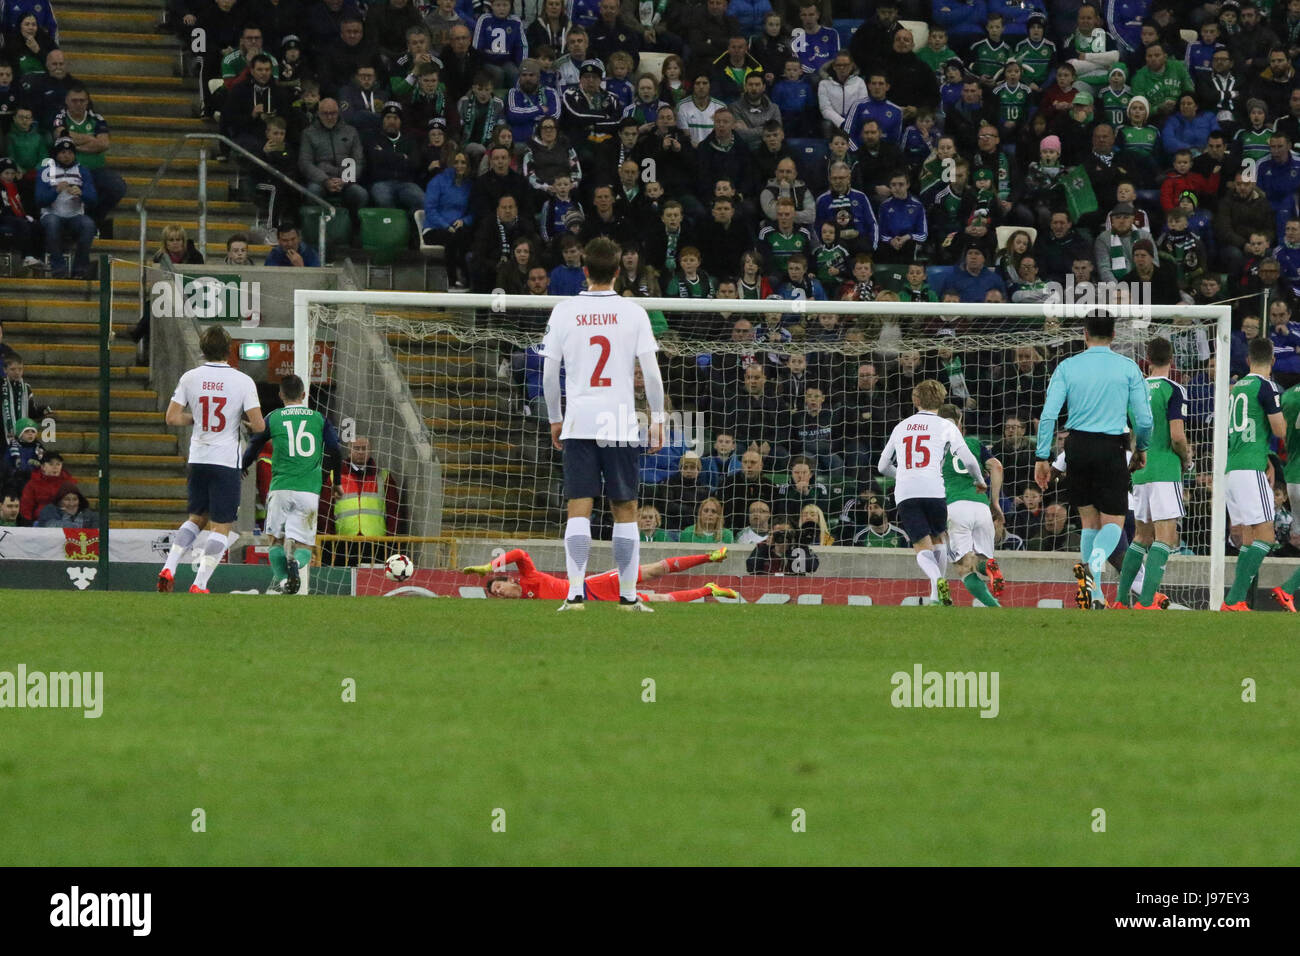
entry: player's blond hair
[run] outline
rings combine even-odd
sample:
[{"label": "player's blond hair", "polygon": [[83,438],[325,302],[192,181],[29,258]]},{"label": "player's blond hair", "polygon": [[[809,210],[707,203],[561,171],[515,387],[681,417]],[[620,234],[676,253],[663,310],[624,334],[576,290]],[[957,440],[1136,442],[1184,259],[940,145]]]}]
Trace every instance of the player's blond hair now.
[{"label": "player's blond hair", "polygon": [[928,379],[919,383],[913,390],[913,402],[919,408],[926,411],[935,411],[944,403],[947,396],[946,388],[939,382],[933,379]]}]

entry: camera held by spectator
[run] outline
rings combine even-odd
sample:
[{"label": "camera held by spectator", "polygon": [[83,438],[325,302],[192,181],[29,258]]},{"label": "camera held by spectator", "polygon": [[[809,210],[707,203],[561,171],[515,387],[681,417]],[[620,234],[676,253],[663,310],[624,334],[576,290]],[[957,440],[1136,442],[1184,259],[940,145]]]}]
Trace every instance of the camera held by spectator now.
[{"label": "camera held by spectator", "polygon": [[747,570],[753,574],[779,574],[802,575],[815,572],[819,565],[819,560],[809,545],[798,542],[797,536],[787,521],[775,524],[768,538],[756,545],[746,561]]}]

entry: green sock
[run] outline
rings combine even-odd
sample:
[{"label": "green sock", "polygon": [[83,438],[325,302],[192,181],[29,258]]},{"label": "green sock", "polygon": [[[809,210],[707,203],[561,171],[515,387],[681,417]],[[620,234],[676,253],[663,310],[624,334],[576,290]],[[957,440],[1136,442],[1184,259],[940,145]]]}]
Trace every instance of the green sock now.
[{"label": "green sock", "polygon": [[1283,590],[1294,597],[1300,586],[1300,567],[1298,567],[1282,586]]},{"label": "green sock", "polygon": [[299,548],[295,550],[295,558],[300,568],[306,567],[310,566],[311,560],[311,551],[306,548]]},{"label": "green sock", "polygon": [[1133,541],[1126,551],[1120,573],[1117,595],[1117,602],[1127,606],[1132,604],[1131,590],[1132,584],[1143,564],[1147,556],[1147,549]]},{"label": "green sock", "polygon": [[962,579],[965,586],[970,593],[985,606],[994,607],[1000,607],[999,603],[992,595],[984,581],[976,572],[970,572]]},{"label": "green sock", "polygon": [[1238,555],[1236,572],[1233,583],[1225,602],[1230,605],[1244,601],[1246,594],[1264,559],[1271,550],[1271,545],[1263,542],[1255,542]]},{"label": "green sock", "polygon": [[1150,606],[1154,599],[1164,575],[1166,564],[1172,553],[1172,548],[1168,545],[1158,541],[1152,544],[1146,563],[1146,575],[1141,595],[1138,601],[1145,606]]},{"label": "green sock", "polygon": [[273,574],[273,584],[277,583],[282,580],[287,576],[287,562],[284,547],[277,545],[269,548],[269,558]]},{"label": "green sock", "polygon": [[987,560],[981,557],[977,559],[976,570],[981,574],[985,574],[987,571]]}]

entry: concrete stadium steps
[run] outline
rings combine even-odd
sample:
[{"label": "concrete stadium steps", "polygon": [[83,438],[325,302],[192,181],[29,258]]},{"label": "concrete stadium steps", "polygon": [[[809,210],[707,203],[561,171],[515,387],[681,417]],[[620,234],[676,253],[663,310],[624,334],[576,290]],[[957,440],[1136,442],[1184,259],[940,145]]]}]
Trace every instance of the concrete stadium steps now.
[{"label": "concrete stadium steps", "polygon": [[[138,311],[138,225],[136,239],[96,240],[92,247],[92,257],[103,253],[114,258],[113,265],[116,275],[121,268],[135,277],[132,281],[132,307]],[[210,239],[206,246],[205,261],[219,266],[226,255],[225,234],[221,234],[218,242],[216,233],[210,233]],[[249,255],[257,259],[264,259],[271,249],[270,245],[249,243]],[[150,238],[147,248],[151,256],[155,252],[160,238]],[[196,242],[197,213],[194,221],[186,230]],[[114,293],[120,296],[124,293]]]},{"label": "concrete stadium steps", "polygon": [[498,381],[484,376],[445,374],[408,374],[408,384],[417,396],[426,391],[434,394],[447,391],[460,392],[474,392],[485,393]]},{"label": "concrete stadium steps", "polygon": [[[114,141],[121,134],[133,135],[137,132],[154,133],[163,131],[181,133],[197,133],[211,131],[212,128],[197,117],[170,115],[146,116],[115,113],[110,123]],[[137,105],[132,103],[131,108],[137,110],[141,108]]]},{"label": "concrete stadium steps", "polygon": [[[25,364],[25,379],[35,388],[46,389],[60,385],[83,389],[99,387],[99,366],[67,365]],[[120,387],[125,383],[130,387],[148,387],[149,368],[141,366],[110,367],[110,380]]]},{"label": "concrete stadium steps", "polygon": [[[178,218],[176,210],[150,212],[146,233],[148,251],[151,257],[160,245],[163,231],[166,227],[175,225],[184,228],[191,239],[197,239],[197,203],[192,216]],[[214,244],[214,238],[220,237],[221,256],[217,259],[224,257],[224,238],[232,233],[247,231],[253,222],[251,214],[246,220],[233,218],[219,219],[210,215],[207,222],[209,251]],[[129,214],[115,216],[115,236],[126,235],[136,239],[132,248],[133,258],[138,256],[138,241],[140,220],[133,210]]]},{"label": "concrete stadium steps", "polygon": [[[116,161],[123,157],[141,157],[149,160],[148,165],[155,171],[165,155],[175,143],[175,137],[160,134],[138,133],[115,133],[111,137],[110,164],[116,168],[121,165]],[[106,116],[111,128],[113,124],[113,116]]]},{"label": "concrete stadium steps", "polygon": [[468,355],[450,354],[443,353],[427,354],[408,352],[398,352],[393,356],[398,365],[412,380],[412,384],[434,384],[423,379],[422,375],[441,373],[445,375],[451,374],[463,379],[466,374],[472,374],[473,357]]},{"label": "concrete stadium steps", "polygon": [[[177,437],[170,433],[154,433],[143,431],[115,431],[110,434],[110,452],[115,455],[122,454],[132,454],[158,456],[167,455],[175,456],[178,462],[180,453]],[[61,453],[97,453],[99,449],[99,431],[75,431],[59,427],[56,446]]]},{"label": "concrete stadium steps", "polygon": [[[144,75],[127,72],[97,72],[79,69],[77,59],[70,59],[71,70],[77,78],[85,81],[93,97],[100,91],[132,89],[147,93],[172,92],[189,97],[192,102],[198,95],[197,78],[166,75]],[[111,126],[112,115],[104,114]]]},{"label": "concrete stadium steps", "polygon": [[[93,416],[92,424],[97,427],[99,403],[99,388],[53,388],[42,389],[39,397],[54,408],[60,422],[83,422],[88,420],[74,417],[83,413]],[[160,396],[156,390],[150,389],[110,388],[110,417],[130,414],[152,416],[140,422],[161,422],[163,413],[158,410]]]},{"label": "concrete stadium steps", "polygon": [[[63,15],[58,13],[60,26],[59,39],[61,46],[80,51],[104,50],[107,46],[109,52],[119,52],[117,48],[126,47],[132,52],[170,52],[177,48],[175,36],[155,32],[151,29],[146,32],[136,32],[130,29],[105,29],[106,24],[96,24],[92,25],[93,21],[84,21],[85,29],[70,29],[63,27]],[[144,25],[138,21],[130,21],[118,25],[125,28]]]},{"label": "concrete stadium steps", "polygon": [[153,94],[139,93],[94,92],[95,109],[109,120],[112,128],[116,129],[120,117],[135,114],[147,114],[158,118],[169,117],[198,120],[195,114],[195,100],[192,95],[160,93]]},{"label": "concrete stadium steps", "polygon": [[[25,365],[35,369],[44,367],[67,368],[84,369],[97,375],[100,364],[100,351],[98,345],[74,343],[51,343],[46,341],[26,343],[22,353]],[[111,345],[109,349],[110,366],[114,369],[131,368],[136,358],[136,349],[134,345]]]},{"label": "concrete stadium steps", "polygon": [[[69,32],[103,34],[118,32],[140,34],[154,31],[162,11],[162,6],[133,4],[122,4],[110,6],[100,6],[77,2],[69,3],[60,2],[57,12],[57,19],[60,29],[60,39],[65,44],[73,43],[68,38]],[[155,33],[153,35],[174,40],[170,35]]]},{"label": "concrete stadium steps", "polygon": [[[158,469],[180,467],[182,476],[184,472],[184,459],[177,455],[135,454],[119,453],[115,452],[110,455],[110,467],[113,474],[118,475],[142,477]],[[98,455],[82,452],[73,452],[64,454],[66,466],[80,477],[94,472],[98,467]]]},{"label": "concrete stadium steps", "polygon": [[70,72],[93,88],[92,83],[104,76],[129,75],[140,78],[172,78],[181,79],[179,51],[173,43],[173,52],[104,52],[96,45],[70,47],[69,60]]},{"label": "concrete stadium steps", "polygon": [[487,485],[469,485],[446,483],[443,488],[444,508],[530,510],[545,506],[546,502],[544,492],[539,501],[539,494],[531,487],[522,487],[504,488]]},{"label": "concrete stadium steps", "polygon": [[[188,500],[184,494],[174,497],[133,499],[118,497],[114,492],[111,496],[110,514],[135,517],[144,517],[146,527],[156,527],[165,528],[177,526],[187,512]],[[96,490],[97,484],[88,488],[82,486],[82,491],[88,499],[92,507],[99,511],[99,497],[86,492]],[[155,521],[168,522],[163,524],[154,524]]]},{"label": "concrete stadium steps", "polygon": [[[142,426],[153,426],[163,421],[163,413],[153,409],[119,410],[114,402],[110,390],[110,405],[109,418],[110,426],[128,426],[135,428]],[[100,412],[99,407],[83,409],[71,409],[64,407],[58,407],[58,422],[61,427],[73,427],[90,431],[99,427]]]},{"label": "concrete stadium steps", "polygon": [[[189,207],[197,208],[197,184],[194,175],[179,177],[171,175],[169,170],[169,175],[157,181],[151,194],[148,207],[152,217],[156,210],[167,208],[167,202],[184,201]],[[128,194],[137,198],[141,196],[152,180],[152,175],[139,175],[131,174],[122,176],[129,189]],[[215,203],[230,201],[224,192],[228,185],[224,179],[214,183],[210,179],[208,192],[210,209]],[[251,206],[247,207],[251,213]]]}]

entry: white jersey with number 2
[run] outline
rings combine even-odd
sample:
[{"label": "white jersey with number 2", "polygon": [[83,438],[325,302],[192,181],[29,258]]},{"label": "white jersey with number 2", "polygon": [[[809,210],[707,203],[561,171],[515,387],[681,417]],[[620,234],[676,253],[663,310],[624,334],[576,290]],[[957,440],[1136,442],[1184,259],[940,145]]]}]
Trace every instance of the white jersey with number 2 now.
[{"label": "white jersey with number 2", "polygon": [[954,424],[932,412],[923,411],[913,415],[899,423],[894,429],[878,463],[878,471],[891,475],[896,469],[895,502],[916,498],[942,498],[946,497],[942,471],[944,459],[950,450],[965,464],[971,475],[981,475],[981,468]]},{"label": "white jersey with number 2", "polygon": [[553,307],[542,348],[543,357],[562,360],[565,374],[565,406],[561,440],[571,438],[634,442],[640,437],[635,411],[634,378],[638,356],[658,351],[647,312],[633,300],[611,291],[583,292]]},{"label": "white jersey with number 2", "polygon": [[189,464],[213,464],[236,468],[240,466],[239,428],[243,411],[261,409],[256,386],[248,375],[223,362],[215,363],[210,362],[186,372],[180,379],[170,401],[189,409],[194,419],[188,460]]}]

